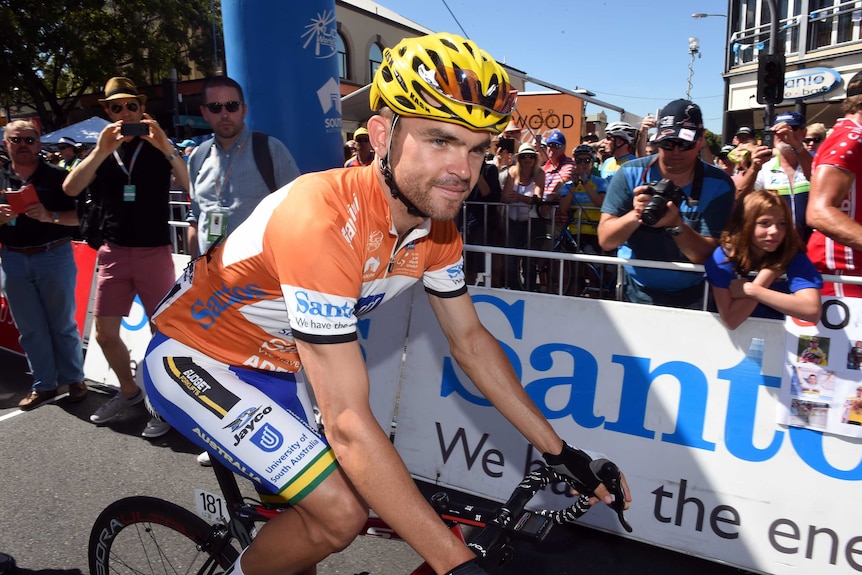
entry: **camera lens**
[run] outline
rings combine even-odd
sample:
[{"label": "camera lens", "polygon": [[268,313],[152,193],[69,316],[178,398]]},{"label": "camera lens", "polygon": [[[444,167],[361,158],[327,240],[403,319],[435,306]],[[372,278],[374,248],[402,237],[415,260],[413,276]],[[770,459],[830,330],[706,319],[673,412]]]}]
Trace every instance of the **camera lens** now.
[{"label": "camera lens", "polygon": [[667,199],[661,195],[657,194],[652,196],[647,204],[644,208],[641,215],[641,219],[644,224],[651,226],[655,225],[665,214],[667,210]]}]

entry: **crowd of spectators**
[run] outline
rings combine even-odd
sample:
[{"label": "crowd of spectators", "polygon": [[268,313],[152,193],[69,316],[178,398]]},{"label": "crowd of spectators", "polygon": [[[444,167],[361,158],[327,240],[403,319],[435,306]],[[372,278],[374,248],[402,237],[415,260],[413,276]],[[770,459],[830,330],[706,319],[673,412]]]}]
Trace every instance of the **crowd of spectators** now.
[{"label": "crowd of spectators", "polygon": [[[627,301],[715,311],[732,328],[750,315],[766,317],[814,317],[809,304],[820,292],[862,296],[859,285],[823,282],[818,274],[859,275],[861,210],[856,210],[855,179],[860,169],[854,150],[861,133],[862,81],[858,74],[848,84],[844,115],[830,128],[820,122],[810,123],[797,110],[778,113],[771,127],[773,146],[762,146],[759,133],[748,126],[740,126],[720,149],[709,151],[699,106],[685,99],[671,102],[655,116],[647,115],[639,127],[621,121],[608,123],[603,138],[589,133],[566,155],[565,135],[556,131],[542,135],[510,124],[503,135],[495,139],[487,160],[498,169],[503,192],[498,212],[507,247],[522,248],[538,245],[533,239],[544,235],[551,250],[561,229],[567,227],[582,253],[616,255],[625,258],[706,265],[713,273],[622,265],[616,280],[618,298]],[[530,290],[518,276],[517,258],[512,256],[501,262],[508,274],[486,273],[493,287]],[[642,212],[654,209],[659,202],[659,218],[644,218]],[[495,245],[492,241],[477,240],[474,233],[467,243]],[[670,190],[658,203],[656,190]],[[724,270],[723,280],[717,280],[716,269]],[[596,226],[595,215],[600,209],[602,221]],[[589,170],[579,169],[579,163],[589,164]],[[776,292],[796,299],[789,302]]]}]

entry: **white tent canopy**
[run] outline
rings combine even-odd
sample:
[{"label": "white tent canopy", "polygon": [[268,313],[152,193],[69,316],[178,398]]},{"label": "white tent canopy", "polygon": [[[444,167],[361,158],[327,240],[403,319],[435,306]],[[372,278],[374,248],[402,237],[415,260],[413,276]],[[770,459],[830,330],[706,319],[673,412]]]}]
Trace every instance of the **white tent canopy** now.
[{"label": "white tent canopy", "polygon": [[65,127],[40,137],[43,144],[54,144],[58,143],[61,137],[68,137],[80,143],[95,144],[102,130],[110,122],[99,117],[92,117],[88,119]]}]

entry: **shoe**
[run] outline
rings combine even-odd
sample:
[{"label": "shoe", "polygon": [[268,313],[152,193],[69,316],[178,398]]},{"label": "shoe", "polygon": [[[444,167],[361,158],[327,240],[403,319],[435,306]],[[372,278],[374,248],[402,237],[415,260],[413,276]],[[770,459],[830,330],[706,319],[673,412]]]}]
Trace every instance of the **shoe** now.
[{"label": "shoe", "polygon": [[211,467],[212,463],[210,458],[210,454],[207,452],[203,452],[197,456],[197,462],[202,466],[207,467]]},{"label": "shoe", "polygon": [[32,391],[24,398],[19,402],[18,407],[23,411],[28,411],[37,407],[46,401],[57,396],[57,389],[50,389],[52,390],[38,391]]},{"label": "shoe", "polygon": [[82,381],[69,384],[68,389],[68,401],[74,403],[79,402],[86,398],[89,390],[85,382]]},{"label": "shoe", "polygon": [[98,409],[90,417],[91,422],[99,425],[115,418],[126,408],[141,402],[144,398],[144,393],[139,387],[136,394],[128,398],[119,392],[107,402]]},{"label": "shoe", "polygon": [[163,436],[171,429],[171,425],[167,422],[156,417],[152,417],[147,424],[142,433],[142,437],[147,438],[157,438]]},{"label": "shoe", "polygon": [[15,559],[11,556],[5,553],[0,552],[0,575],[11,574],[16,565]]}]

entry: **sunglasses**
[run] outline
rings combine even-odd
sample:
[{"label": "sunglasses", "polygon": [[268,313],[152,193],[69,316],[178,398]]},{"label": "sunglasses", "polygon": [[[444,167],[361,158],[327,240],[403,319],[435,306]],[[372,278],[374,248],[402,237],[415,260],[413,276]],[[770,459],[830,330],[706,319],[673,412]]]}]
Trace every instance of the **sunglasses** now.
[{"label": "sunglasses", "polygon": [[110,107],[111,112],[115,114],[120,114],[123,110],[124,106],[128,111],[133,112],[137,112],[139,108],[138,103],[134,102],[128,102],[124,104],[111,104]]},{"label": "sunglasses", "polygon": [[654,144],[659,148],[668,151],[678,148],[684,152],[692,150],[696,146],[696,141],[690,142],[677,139],[669,139]]},{"label": "sunglasses", "polygon": [[520,153],[519,158],[524,159],[534,159],[538,158],[536,154],[524,153],[526,154],[521,154]]},{"label": "sunglasses", "polygon": [[579,157],[581,158],[576,158],[575,161],[578,164],[590,164],[592,163],[592,159],[587,157]]},{"label": "sunglasses", "polygon": [[807,137],[802,140],[805,144],[819,143],[823,141],[821,137]]},{"label": "sunglasses", "polygon": [[27,145],[32,145],[36,143],[37,139],[33,137],[24,137],[12,136],[6,139],[10,142],[14,144],[18,144],[22,142]]},{"label": "sunglasses", "polygon": [[370,141],[368,137],[361,137],[355,139],[355,142],[360,143],[369,143]]},{"label": "sunglasses", "polygon": [[205,106],[211,114],[216,114],[220,113],[223,107],[230,113],[234,113],[238,111],[243,104],[243,102],[237,101],[230,101],[223,103],[217,102],[213,102],[205,104]]},{"label": "sunglasses", "polygon": [[558,143],[551,143],[547,144],[549,148],[556,149],[562,148],[563,147],[562,144]]}]

